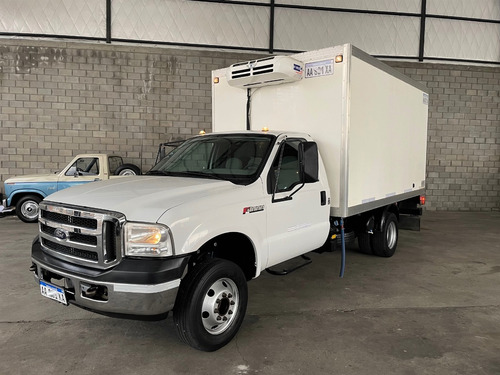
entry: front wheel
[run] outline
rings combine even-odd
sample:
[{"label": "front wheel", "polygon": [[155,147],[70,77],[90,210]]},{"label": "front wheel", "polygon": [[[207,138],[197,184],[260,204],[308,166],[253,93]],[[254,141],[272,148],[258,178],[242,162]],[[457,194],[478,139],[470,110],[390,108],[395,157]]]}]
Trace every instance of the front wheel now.
[{"label": "front wheel", "polygon": [[41,202],[41,198],[37,196],[33,195],[27,195],[21,198],[20,198],[16,205],[16,213],[19,219],[27,223],[33,223],[37,222],[38,218],[39,208],[39,203]]},{"label": "front wheel", "polygon": [[248,293],[245,275],[239,266],[229,261],[220,259],[211,259],[194,267],[182,281],[174,310],[174,321],[180,339],[194,348],[204,351],[214,351],[229,343],[239,330],[246,312]]}]

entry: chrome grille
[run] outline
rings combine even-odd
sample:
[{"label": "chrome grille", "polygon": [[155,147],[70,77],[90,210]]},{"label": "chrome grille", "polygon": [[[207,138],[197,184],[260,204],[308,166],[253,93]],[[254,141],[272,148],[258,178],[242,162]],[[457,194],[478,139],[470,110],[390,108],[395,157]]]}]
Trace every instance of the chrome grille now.
[{"label": "chrome grille", "polygon": [[96,252],[77,249],[76,248],[67,246],[44,239],[44,246],[51,250],[55,251],[59,253],[83,259],[86,259],[90,261],[98,261],[98,256]]},{"label": "chrome grille", "polygon": [[86,209],[81,207],[63,206],[49,202],[41,202],[40,206],[39,229],[42,249],[49,254],[57,258],[73,263],[97,268],[106,269],[118,263],[121,257],[121,239],[122,227],[125,222],[124,215],[117,213]]},{"label": "chrome grille", "polygon": [[[73,242],[91,245],[96,246],[97,244],[97,240],[96,236],[80,234],[80,233],[71,232],[70,234],[69,232],[69,239]],[[45,233],[51,236],[56,237],[55,234],[56,229],[55,227],[51,227],[41,223],[40,228],[41,232]]]},{"label": "chrome grille", "polygon": [[41,217],[54,222],[61,223],[65,223],[80,227],[93,229],[97,229],[97,220],[92,218],[73,216],[63,214],[55,212],[45,211],[41,211]]}]

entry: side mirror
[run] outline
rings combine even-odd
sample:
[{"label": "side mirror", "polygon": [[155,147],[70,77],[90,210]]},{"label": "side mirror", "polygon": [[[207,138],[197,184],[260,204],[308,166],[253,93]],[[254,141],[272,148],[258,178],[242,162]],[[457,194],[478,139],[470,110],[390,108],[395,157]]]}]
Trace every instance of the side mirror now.
[{"label": "side mirror", "polygon": [[314,142],[303,142],[299,144],[299,156],[301,163],[301,167],[302,181],[305,183],[310,183],[319,181],[319,156],[317,144]]}]

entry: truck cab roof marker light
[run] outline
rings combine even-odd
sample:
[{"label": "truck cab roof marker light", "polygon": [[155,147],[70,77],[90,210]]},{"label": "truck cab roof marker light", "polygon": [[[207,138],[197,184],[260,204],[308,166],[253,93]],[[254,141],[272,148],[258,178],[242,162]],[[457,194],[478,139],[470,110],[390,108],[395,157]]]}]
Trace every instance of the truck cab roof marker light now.
[{"label": "truck cab roof marker light", "polygon": [[335,63],[341,63],[343,60],[343,55],[337,55],[335,58]]},{"label": "truck cab roof marker light", "polygon": [[219,77],[214,77],[213,79],[213,83],[216,84],[220,83],[219,82]]}]

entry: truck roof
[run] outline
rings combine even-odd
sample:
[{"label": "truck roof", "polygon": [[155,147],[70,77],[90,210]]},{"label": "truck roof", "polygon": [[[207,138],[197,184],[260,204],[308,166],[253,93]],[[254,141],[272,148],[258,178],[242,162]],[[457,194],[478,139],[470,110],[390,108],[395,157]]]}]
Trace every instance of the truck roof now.
[{"label": "truck roof", "polygon": [[273,135],[277,137],[281,135],[286,134],[287,136],[296,137],[305,137],[309,139],[310,135],[306,133],[289,131],[281,130],[256,131],[254,130],[241,130],[243,131],[237,130],[239,131],[228,131],[220,132],[206,133],[206,135],[216,135],[221,134],[219,135],[230,134],[252,134],[259,135],[266,134]]},{"label": "truck roof", "polygon": [[101,153],[85,153],[83,154],[79,154],[72,156],[75,157],[112,157],[122,157],[118,155],[117,155]]}]

